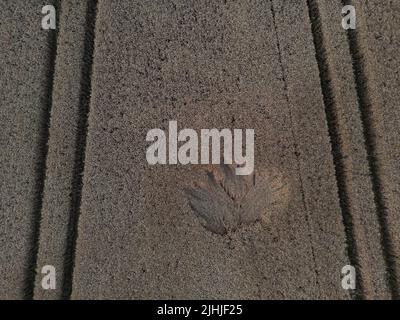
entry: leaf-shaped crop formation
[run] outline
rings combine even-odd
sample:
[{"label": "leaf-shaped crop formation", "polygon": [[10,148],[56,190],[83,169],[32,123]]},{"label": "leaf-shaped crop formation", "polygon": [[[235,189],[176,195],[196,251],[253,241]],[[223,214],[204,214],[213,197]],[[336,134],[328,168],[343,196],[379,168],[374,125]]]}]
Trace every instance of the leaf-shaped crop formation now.
[{"label": "leaf-shaped crop formation", "polygon": [[195,214],[200,218],[205,228],[215,233],[222,235],[237,229],[242,225],[247,225],[255,222],[259,220],[266,220],[269,213],[273,210],[284,207],[287,203],[289,191],[287,180],[281,174],[274,171],[265,171],[261,173],[256,173],[246,176],[240,176],[235,174],[235,166],[222,164],[213,168],[213,170],[208,172],[205,181],[197,183],[189,189],[187,193],[190,205]]}]

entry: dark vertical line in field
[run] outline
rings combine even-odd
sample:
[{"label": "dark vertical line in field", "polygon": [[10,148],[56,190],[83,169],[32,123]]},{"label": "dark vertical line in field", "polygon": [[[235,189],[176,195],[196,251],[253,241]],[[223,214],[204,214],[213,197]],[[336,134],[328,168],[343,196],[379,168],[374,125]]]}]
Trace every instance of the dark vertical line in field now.
[{"label": "dark vertical line in field", "polygon": [[88,0],[86,16],[86,25],[84,41],[85,41],[83,58],[84,62],[81,75],[81,89],[79,105],[79,120],[76,141],[76,147],[74,161],[74,170],[73,174],[71,203],[70,210],[66,248],[64,259],[64,268],[62,294],[62,299],[69,299],[72,292],[72,286],[75,258],[75,253],[77,237],[77,232],[81,201],[82,191],[82,183],[84,167],[89,109],[90,109],[92,68],[93,64],[94,44],[97,4],[97,0]]},{"label": "dark vertical line in field", "polygon": [[[338,126],[338,122],[330,72],[329,65],[326,54],[324,37],[321,28],[321,20],[318,5],[316,0],[307,0],[316,55],[316,59],[318,64],[322,92],[328,128],[331,144],[338,191],[339,203],[341,208],[347,243],[347,253],[351,264],[359,271],[360,268],[354,231],[354,227],[349,207],[349,202],[347,185],[346,180],[346,173],[344,168],[342,146]],[[357,289],[352,294],[352,298],[357,299],[364,299],[363,286],[363,282],[359,272],[357,272]]]},{"label": "dark vertical line in field", "polygon": [[[55,0],[53,4],[56,10],[56,30],[42,30],[42,32],[48,32],[48,50],[49,63],[46,75],[47,82],[45,90],[47,94],[43,102],[45,106],[42,117],[40,130],[39,134],[40,138],[38,154],[39,158],[36,167],[36,173],[34,189],[36,193],[32,211],[32,228],[30,240],[30,246],[26,272],[24,276],[24,286],[23,299],[29,300],[33,300],[37,262],[37,258],[39,247],[40,230],[41,220],[41,214],[43,202],[43,195],[46,176],[46,163],[48,151],[48,145],[50,126],[53,92],[54,77],[57,52],[57,42],[59,31],[59,19],[61,6],[59,0]],[[40,28],[40,19],[38,22]]]},{"label": "dark vertical line in field", "polygon": [[[379,162],[376,150],[377,143],[376,138],[376,134],[373,122],[371,106],[372,105],[369,93],[369,81],[366,75],[364,59],[360,45],[357,31],[349,29],[347,33],[352,61],[359,107],[360,111],[364,134],[365,143],[368,157],[368,163],[371,174],[371,178],[373,186],[374,200],[376,205],[381,237],[381,244],[386,265],[387,271],[386,273],[387,281],[393,299],[400,299],[400,289],[397,282],[398,276],[396,273],[395,262],[393,258],[393,247],[391,238],[387,223],[387,216],[386,209],[383,197],[382,185],[379,170]],[[342,0],[343,5],[352,4],[352,1]]]}]

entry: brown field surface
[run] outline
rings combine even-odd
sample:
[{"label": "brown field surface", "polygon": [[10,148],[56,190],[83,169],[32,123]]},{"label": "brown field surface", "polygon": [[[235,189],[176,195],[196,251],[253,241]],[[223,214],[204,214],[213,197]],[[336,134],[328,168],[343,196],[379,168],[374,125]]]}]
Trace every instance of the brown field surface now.
[{"label": "brown field surface", "polygon": [[[0,59],[1,63],[0,86],[0,299],[400,299],[400,88],[400,2],[379,0],[360,1],[322,0],[165,1],[109,0],[53,0],[57,14],[57,30],[41,30],[42,0],[0,2]],[[179,129],[254,129],[254,172],[248,176],[237,176],[232,165],[149,165],[146,159],[146,134],[155,127],[168,132],[169,121],[176,121]],[[356,30],[343,30],[341,10],[346,3],[356,6]],[[56,269],[56,290],[43,290],[41,269],[50,264]],[[352,264],[356,271],[356,290],[342,289],[343,266]]]}]

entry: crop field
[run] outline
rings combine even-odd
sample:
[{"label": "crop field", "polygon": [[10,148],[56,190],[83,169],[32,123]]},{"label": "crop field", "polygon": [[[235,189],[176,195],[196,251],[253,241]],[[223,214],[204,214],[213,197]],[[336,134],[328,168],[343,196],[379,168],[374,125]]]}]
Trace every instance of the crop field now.
[{"label": "crop field", "polygon": [[[384,0],[192,0],[77,0],[46,1],[54,10],[43,10],[42,0],[2,0],[0,10],[0,299],[400,299],[400,2]],[[342,8],[352,4],[356,18],[354,28],[344,28]],[[42,24],[47,14],[55,14],[54,26],[46,29]],[[55,273],[54,281],[46,289],[46,269]]]}]

